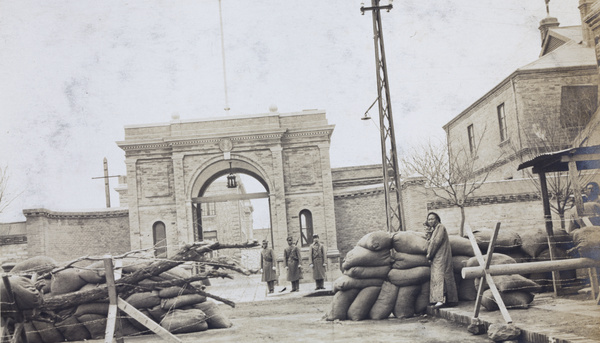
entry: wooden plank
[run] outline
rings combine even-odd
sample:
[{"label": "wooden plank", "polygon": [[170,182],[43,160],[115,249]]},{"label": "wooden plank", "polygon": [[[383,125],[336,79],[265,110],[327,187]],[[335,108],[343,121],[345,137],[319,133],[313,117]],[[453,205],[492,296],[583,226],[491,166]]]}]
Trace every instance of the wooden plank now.
[{"label": "wooden plank", "polygon": [[112,257],[108,255],[104,257],[104,262],[107,285],[109,297],[109,307],[105,332],[105,343],[117,342],[118,343],[123,343],[122,334],[119,329],[115,330],[116,320],[118,312],[117,303],[117,294],[115,282],[115,273],[113,267]]},{"label": "wooden plank", "polygon": [[265,192],[255,192],[257,193],[235,194],[231,194],[221,195],[202,197],[196,197],[192,198],[192,203],[202,203],[219,202],[223,202],[237,200],[245,200],[265,198],[269,198],[269,193]]},{"label": "wooden plank", "polygon": [[[476,257],[481,266],[485,266],[489,267],[489,263],[491,263],[491,258],[498,232],[500,227],[500,223],[497,223],[494,234],[489,244],[487,261],[484,261],[482,254],[476,242],[476,240],[470,228],[467,225],[467,234],[472,245]],[[499,292],[491,275],[490,276],[485,269],[485,278],[503,316],[507,324],[512,323],[512,320],[508,312]],[[480,300],[476,304],[473,319],[478,317],[480,305]],[[482,293],[478,293],[478,298],[482,297]],[[480,282],[480,290],[483,291]]]},{"label": "wooden plank", "polygon": [[592,294],[592,298],[595,299],[599,294],[600,296],[598,280],[598,276],[596,268],[589,268],[588,271],[589,276],[590,280],[590,285]]},{"label": "wooden plank", "polygon": [[[491,265],[486,272],[492,275],[527,274],[538,272],[546,272],[567,270],[591,268],[592,267],[600,267],[600,261],[588,258],[576,258],[570,259],[549,261],[527,262],[513,264]],[[479,265],[478,267],[466,267],[461,270],[461,275],[463,279],[470,279],[484,276],[484,269]]]},{"label": "wooden plank", "polygon": [[159,325],[151,319],[146,316],[141,312],[131,305],[119,297],[117,299],[118,304],[118,308],[120,309],[149,329],[165,340],[171,342],[177,343],[181,343],[181,340]]},{"label": "wooden plank", "polygon": [[[538,173],[539,177],[542,195],[543,209],[544,213],[545,225],[547,235],[548,249],[551,261],[554,260],[554,256],[556,256],[555,246],[556,244],[553,231],[553,224],[552,222],[548,191],[546,177],[545,173]],[[552,274],[553,288],[555,296],[558,296],[561,286],[560,284],[559,273],[553,270]]]}]

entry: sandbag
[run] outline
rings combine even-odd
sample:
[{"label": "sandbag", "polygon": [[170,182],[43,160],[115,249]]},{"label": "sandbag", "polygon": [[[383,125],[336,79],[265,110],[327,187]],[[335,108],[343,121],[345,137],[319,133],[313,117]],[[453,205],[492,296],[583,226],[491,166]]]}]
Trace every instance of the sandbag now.
[{"label": "sandbag", "polygon": [[388,232],[384,231],[376,231],[367,234],[360,239],[357,243],[357,245],[370,250],[374,251],[387,250],[391,249],[392,245],[392,237]]},{"label": "sandbag", "polygon": [[[29,310],[38,308],[41,302],[41,295],[30,278],[14,275],[8,277],[13,294],[14,294],[16,303],[21,310]],[[4,282],[0,281],[0,299],[2,299],[2,306],[0,306],[2,316],[10,317],[14,317],[16,308],[11,304],[7,303],[8,295]]]},{"label": "sandbag", "polygon": [[[541,286],[535,282],[523,276],[515,274],[509,275],[500,275],[492,276],[493,280],[497,287],[500,292],[517,291],[538,292],[541,290]],[[475,288],[479,287],[479,279],[475,279]],[[487,281],[483,289],[489,289],[489,284],[488,286]]]},{"label": "sandbag", "polygon": [[430,275],[430,267],[425,267],[416,267],[408,269],[401,270],[397,269],[392,269],[388,274],[388,278],[390,282],[400,287],[402,287],[420,284],[429,281]]},{"label": "sandbag", "polygon": [[531,257],[526,253],[519,249],[515,249],[510,251],[505,252],[505,254],[515,260],[516,263],[523,263],[531,261]]},{"label": "sandbag", "polygon": [[[495,243],[494,251],[502,252],[505,251],[509,251],[513,249],[519,248],[522,246],[522,242],[521,238],[518,233],[508,230],[499,230]],[[473,230],[473,234],[482,253],[486,253],[490,241],[493,235],[494,230],[487,228]]]},{"label": "sandbag", "polygon": [[360,289],[350,289],[346,290],[343,290],[336,293],[335,294],[332,301],[332,307],[326,318],[328,321],[339,320],[346,320],[348,310],[354,300],[360,291]]},{"label": "sandbag", "polygon": [[151,317],[152,318],[157,322],[159,322],[163,319],[164,315],[168,313],[168,310],[163,309],[161,305],[157,305],[153,307],[148,309],[147,310]]},{"label": "sandbag", "polygon": [[63,342],[64,338],[60,331],[57,330],[53,323],[46,322],[42,321],[37,321],[33,320],[32,323],[38,332],[39,336],[40,336],[44,343],[48,343]]},{"label": "sandbag", "polygon": [[121,334],[125,337],[129,336],[138,335],[142,333],[146,333],[151,331],[145,327],[144,331],[137,328],[129,321],[127,317],[119,316],[116,320],[116,327],[120,328],[121,332]]},{"label": "sandbag", "polygon": [[79,277],[85,281],[87,283],[97,284],[98,283],[104,283],[106,282],[105,275],[105,271],[102,269],[89,269],[85,268],[87,269],[79,269]]},{"label": "sandbag", "polygon": [[43,274],[49,272],[58,266],[54,259],[46,256],[36,256],[22,261],[15,264],[15,266],[11,269],[10,273],[32,273]]},{"label": "sandbag", "polygon": [[106,315],[104,316],[96,314],[85,314],[77,318],[79,322],[83,324],[89,332],[91,339],[97,339],[104,338],[105,331],[107,318]]},{"label": "sandbag", "polygon": [[30,322],[25,322],[24,324],[24,328],[28,343],[44,343],[44,342],[38,332],[34,325]]},{"label": "sandbag", "polygon": [[[549,290],[553,287],[552,282],[552,272],[548,271],[549,272],[539,272],[530,274],[528,278],[541,286],[541,291]],[[571,270],[563,270],[558,272],[562,288],[563,287],[580,283],[577,279],[577,272],[576,268]],[[555,248],[555,253],[554,260],[568,259],[569,257],[565,250],[559,248]],[[550,261],[550,256],[549,249],[548,249],[541,252],[537,257],[536,261]]]},{"label": "sandbag", "polygon": [[103,303],[97,302],[93,302],[95,303],[85,303],[78,306],[76,312],[75,310],[74,316],[79,317],[82,315],[87,314],[95,314],[107,316],[108,312],[109,304],[105,302]]},{"label": "sandbag", "polygon": [[459,255],[457,256],[452,256],[453,271],[456,273],[460,273],[462,269],[470,258],[469,256],[463,256]]},{"label": "sandbag", "polygon": [[54,295],[65,294],[77,291],[88,283],[80,277],[80,271],[76,268],[69,268],[52,274],[51,289],[51,293]]},{"label": "sandbag", "polygon": [[179,286],[173,286],[171,287],[170,287],[158,290],[158,296],[161,298],[171,298],[186,294],[192,294],[196,293],[192,290]]},{"label": "sandbag", "polygon": [[47,294],[51,292],[51,279],[38,279],[35,284],[36,289],[42,294]]},{"label": "sandbag", "polygon": [[372,251],[367,249],[359,246],[355,246],[354,248],[347,253],[342,265],[343,270],[347,270],[353,267],[358,266],[382,266],[391,265],[392,261],[390,255],[390,250]]},{"label": "sandbag", "polygon": [[[508,264],[516,263],[516,261],[511,257],[505,254],[499,253],[493,253],[492,258],[491,265]],[[472,257],[467,260],[466,265],[468,267],[479,267],[480,265],[476,257]],[[483,261],[487,261],[487,257],[485,254],[483,257]]]},{"label": "sandbag", "polygon": [[150,265],[152,262],[145,258],[137,257],[127,257],[123,259],[122,260],[122,272],[126,274],[134,273],[135,272],[140,269],[142,269]]},{"label": "sandbag", "polygon": [[87,328],[74,316],[70,316],[55,324],[56,327],[67,341],[80,341],[87,340],[91,338],[91,336]]},{"label": "sandbag", "polygon": [[459,300],[464,301],[472,301],[476,299],[477,295],[477,290],[475,287],[475,279],[461,279],[460,283],[457,288],[458,296]]},{"label": "sandbag", "polygon": [[163,272],[164,273],[159,274],[159,277],[165,280],[172,280],[185,278],[189,278],[191,275],[190,271],[186,269],[181,266],[176,266],[167,271]]},{"label": "sandbag", "polygon": [[388,281],[384,281],[382,285],[378,296],[369,313],[369,318],[376,320],[380,320],[388,318],[392,312],[397,298],[398,292],[398,286],[395,285]]},{"label": "sandbag", "polygon": [[344,291],[350,289],[361,289],[372,286],[380,286],[384,283],[384,279],[375,278],[371,279],[357,279],[346,275],[343,275],[334,281],[333,286],[333,292]]},{"label": "sandbag", "polygon": [[229,318],[223,314],[218,305],[212,301],[207,300],[207,301],[200,303],[194,304],[193,307],[201,310],[205,313],[206,317],[206,321],[208,325],[209,329],[215,329],[228,328],[234,325]]},{"label": "sandbag", "polygon": [[419,294],[417,297],[415,304],[415,314],[422,314],[426,313],[427,308],[429,304],[430,292],[430,282],[426,282],[421,285],[421,289]]},{"label": "sandbag", "polygon": [[475,255],[474,251],[469,239],[458,235],[448,235],[451,251],[453,256],[458,255],[468,256],[471,257]]},{"label": "sandbag", "polygon": [[[513,291],[509,292],[501,292],[500,295],[507,309],[527,309],[534,298],[534,294],[529,292],[519,291]],[[482,304],[486,310],[490,311],[494,311],[499,310],[498,305],[490,289],[484,291],[482,295]]]},{"label": "sandbag", "polygon": [[385,279],[391,268],[391,266],[380,266],[370,267],[356,266],[344,271],[343,274],[349,276],[353,278],[362,279],[378,278]]},{"label": "sandbag", "polygon": [[380,292],[381,288],[380,286],[373,286],[362,289],[358,294],[348,309],[347,315],[348,319],[355,321],[363,320],[368,318],[370,311],[378,296]]},{"label": "sandbag", "polygon": [[202,302],[206,301],[206,296],[201,295],[197,294],[186,294],[177,297],[165,299],[161,299],[161,307],[166,310],[176,309]]},{"label": "sandbag", "polygon": [[416,300],[421,290],[422,285],[418,284],[409,286],[399,287],[397,299],[393,311],[393,313],[396,318],[408,318],[414,316],[415,312],[415,308]]},{"label": "sandbag", "polygon": [[137,309],[144,309],[151,308],[160,304],[161,304],[161,300],[158,295],[153,292],[142,292],[140,293],[135,293],[130,296],[125,300],[130,304]]},{"label": "sandbag", "polygon": [[525,230],[519,233],[522,241],[521,250],[528,254],[530,257],[535,258],[544,250],[548,248],[547,234],[546,234],[545,230],[537,229],[539,230]]},{"label": "sandbag", "polygon": [[412,254],[420,254],[425,255],[426,253],[428,244],[424,233],[412,231],[399,231],[393,234],[392,241],[393,247],[395,251],[400,252]]},{"label": "sandbag", "polygon": [[408,269],[420,266],[430,266],[425,254],[412,254],[397,252],[391,254],[394,262],[392,267],[396,269]]},{"label": "sandbag", "polygon": [[590,226],[575,230],[571,233],[573,238],[573,242],[575,246],[581,257],[585,257],[600,260],[600,226]]},{"label": "sandbag", "polygon": [[[145,331],[149,329],[144,325],[133,318],[129,316],[124,317],[137,329],[141,331]],[[153,318],[152,317],[149,312],[148,309],[141,309],[140,312],[149,318]]]},{"label": "sandbag", "polygon": [[169,312],[160,323],[161,326],[174,334],[196,332],[208,330],[208,325],[206,322],[206,316],[204,312],[198,309],[189,309],[185,310],[177,309],[176,310]]}]

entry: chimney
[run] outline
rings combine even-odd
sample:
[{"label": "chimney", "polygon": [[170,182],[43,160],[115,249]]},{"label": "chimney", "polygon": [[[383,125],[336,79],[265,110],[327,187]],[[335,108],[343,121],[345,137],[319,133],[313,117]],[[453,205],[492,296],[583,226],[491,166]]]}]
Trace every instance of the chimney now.
[{"label": "chimney", "polygon": [[592,31],[590,27],[585,20],[587,16],[591,13],[591,8],[595,0],[579,0],[579,5],[578,7],[580,11],[581,21],[582,32],[583,42],[589,47],[594,47],[595,45]]},{"label": "chimney", "polygon": [[547,17],[541,20],[540,23],[539,29],[541,33],[541,43],[542,47],[543,45],[548,33],[548,30],[553,27],[557,27],[560,25],[557,19],[557,18],[552,17],[548,16]]}]

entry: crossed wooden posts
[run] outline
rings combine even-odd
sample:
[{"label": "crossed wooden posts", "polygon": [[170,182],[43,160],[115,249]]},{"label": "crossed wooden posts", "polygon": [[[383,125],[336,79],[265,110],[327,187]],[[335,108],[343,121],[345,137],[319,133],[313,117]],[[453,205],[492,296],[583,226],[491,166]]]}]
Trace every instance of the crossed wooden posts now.
[{"label": "crossed wooden posts", "polygon": [[478,323],[478,319],[484,285],[487,282],[497,304],[507,324],[511,324],[512,320],[491,275],[490,275],[489,270],[496,241],[501,224],[499,221],[496,225],[493,235],[489,243],[486,258],[486,260],[484,260],[476,240],[470,227],[468,225],[465,229],[477,260],[482,268],[483,266],[484,275],[480,279],[472,322],[474,323]]},{"label": "crossed wooden posts", "polygon": [[[119,297],[118,297],[115,284],[115,273],[117,280],[120,276],[120,271],[115,272],[113,266],[112,257],[107,254],[104,258],[104,264],[106,272],[106,278],[109,295],[109,307],[107,319],[107,323],[105,333],[105,343],[123,343],[123,339],[119,329],[115,330],[118,308],[136,320],[150,330],[168,342],[181,343],[182,341],[131,305]],[[117,263],[123,262],[117,259]]]}]

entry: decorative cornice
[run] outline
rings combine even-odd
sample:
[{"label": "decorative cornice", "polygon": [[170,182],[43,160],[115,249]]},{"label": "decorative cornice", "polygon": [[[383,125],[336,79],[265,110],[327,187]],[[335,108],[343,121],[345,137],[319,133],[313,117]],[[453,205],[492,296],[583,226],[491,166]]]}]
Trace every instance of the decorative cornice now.
[{"label": "decorative cornice", "polygon": [[91,219],[110,218],[125,217],[129,216],[129,209],[119,209],[104,211],[92,211],[70,212],[57,212],[45,209],[24,209],[23,214],[27,217],[45,217],[55,219]]},{"label": "decorative cornice", "polygon": [[334,194],[334,200],[337,199],[348,198],[366,196],[385,193],[383,188],[377,188],[379,189],[364,190],[360,190],[352,192],[350,192],[342,194]]},{"label": "decorative cornice", "polygon": [[[522,193],[518,194],[512,194],[492,196],[473,197],[466,200],[465,207],[468,207],[484,205],[499,204],[514,203],[540,200],[541,196],[537,193]],[[432,210],[435,209],[447,208],[456,206],[449,201],[436,201],[434,202],[429,202],[427,205],[428,209]]]}]

